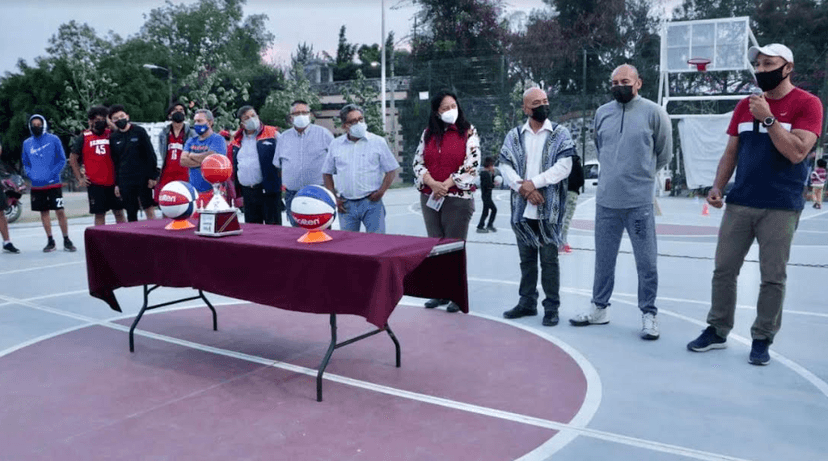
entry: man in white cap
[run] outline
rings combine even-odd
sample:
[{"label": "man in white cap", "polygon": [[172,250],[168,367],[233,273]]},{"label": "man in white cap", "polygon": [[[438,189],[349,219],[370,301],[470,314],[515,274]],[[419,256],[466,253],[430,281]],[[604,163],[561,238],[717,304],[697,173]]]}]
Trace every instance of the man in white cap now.
[{"label": "man in white cap", "polygon": [[792,239],[804,206],[803,188],[808,170],[805,159],[821,133],[823,110],[818,98],[794,86],[790,78],[794,65],[793,54],[787,46],[775,43],[762,47],[750,47],[748,56],[755,66],[757,86],[764,92],[739,101],[727,131],[730,137],[723,156],[719,163],[715,180],[707,198],[709,205],[719,208],[723,206],[723,190],[736,169],[735,182],[725,201],[727,205],[721,222],[712,282],[711,306],[707,319],[709,325],[698,338],[687,345],[689,350],[699,352],[726,347],[726,337],[733,327],[739,271],[754,240],[758,241],[761,279],[756,318],[751,329],[752,347],[749,357],[750,364],[765,365],[770,361],[769,347],[780,328],[786,281],[786,270]]}]

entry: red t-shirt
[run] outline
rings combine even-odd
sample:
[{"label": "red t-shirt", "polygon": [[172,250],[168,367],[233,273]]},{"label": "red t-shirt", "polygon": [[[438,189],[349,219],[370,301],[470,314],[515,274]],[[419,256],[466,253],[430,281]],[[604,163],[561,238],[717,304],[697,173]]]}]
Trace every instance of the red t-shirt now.
[{"label": "red t-shirt", "polygon": [[186,139],[187,133],[183,128],[177,137],[174,134],[174,130],[171,129],[168,136],[166,157],[164,165],[164,169],[161,173],[159,184],[162,188],[170,182],[178,180],[187,182],[189,179],[189,169],[180,165],[180,158]]},{"label": "red t-shirt", "polygon": [[85,166],[85,173],[91,183],[100,186],[111,186],[115,185],[115,169],[111,154],[109,137],[110,133],[110,129],[105,129],[103,133],[99,135],[90,130],[86,130],[77,138],[73,147],[73,152],[79,154],[81,161]]}]

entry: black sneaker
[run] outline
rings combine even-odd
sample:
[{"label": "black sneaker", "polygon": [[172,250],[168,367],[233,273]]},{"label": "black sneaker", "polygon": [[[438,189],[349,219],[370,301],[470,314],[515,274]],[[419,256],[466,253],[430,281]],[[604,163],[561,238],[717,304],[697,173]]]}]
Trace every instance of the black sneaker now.
[{"label": "black sneaker", "polygon": [[451,301],[450,300],[444,299],[430,299],[424,304],[425,308],[432,309],[438,307],[438,306],[447,304]]},{"label": "black sneaker", "polygon": [[10,242],[3,245],[3,251],[9,253],[15,254],[19,254],[20,250],[15,247],[11,242]]},{"label": "black sneaker", "polygon": [[708,326],[697,339],[687,344],[687,349],[696,352],[705,352],[712,349],[721,349],[726,348],[726,338],[723,338],[718,335],[714,327]]},{"label": "black sneaker", "polygon": [[528,308],[518,305],[511,309],[504,312],[503,317],[507,319],[515,319],[527,316],[536,316],[538,312],[536,308],[532,309]]},{"label": "black sneaker", "polygon": [[754,339],[749,357],[749,363],[756,365],[766,365],[770,360],[769,347],[770,341],[766,339]]},{"label": "black sneaker", "polygon": [[542,321],[542,325],[549,327],[557,325],[559,322],[559,317],[557,311],[549,311],[544,314]]},{"label": "black sneaker", "polygon": [[477,228],[476,231],[478,233],[488,233],[489,231],[485,228]]},{"label": "black sneaker", "polygon": [[491,225],[486,228],[486,230],[489,232],[497,232],[497,229]]},{"label": "black sneaker", "polygon": [[449,303],[446,308],[447,313],[455,313],[460,311],[461,310],[459,305],[453,302],[449,302]]},{"label": "black sneaker", "polygon": [[64,251],[71,252],[75,252],[77,249],[68,237],[64,237]]},{"label": "black sneaker", "polygon": [[56,250],[56,244],[54,240],[53,239],[49,239],[46,246],[42,249],[44,253],[52,252]]}]

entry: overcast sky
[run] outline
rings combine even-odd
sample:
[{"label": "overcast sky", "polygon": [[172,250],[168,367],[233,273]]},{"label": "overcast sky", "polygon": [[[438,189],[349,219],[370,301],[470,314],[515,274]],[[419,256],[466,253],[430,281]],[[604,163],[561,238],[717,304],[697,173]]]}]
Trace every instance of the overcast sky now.
[{"label": "overcast sky", "polygon": [[[165,4],[164,0],[133,0],[121,1],[99,0],[0,0],[0,14],[4,19],[0,34],[0,75],[10,72],[17,72],[17,60],[23,59],[32,65],[36,56],[45,56],[49,38],[56,33],[59,26],[72,20],[91,25],[100,36],[105,36],[110,29],[124,38],[136,34],[144,22],[144,14]],[[335,57],[339,28],[344,24],[347,28],[346,37],[351,43],[370,44],[381,42],[381,0],[348,0],[344,1],[308,0],[248,0],[244,8],[245,16],[262,13],[268,14],[269,30],[276,36],[269,58],[279,65],[289,63],[291,54],[299,43],[306,42],[313,45],[315,51],[326,51]],[[398,5],[410,3],[398,0],[385,0],[387,32],[394,31],[397,40],[410,34],[415,7]],[[542,0],[507,0],[509,14],[518,11],[529,13],[532,9],[547,8]],[[183,3],[192,4],[193,0],[173,0],[175,4]]]}]

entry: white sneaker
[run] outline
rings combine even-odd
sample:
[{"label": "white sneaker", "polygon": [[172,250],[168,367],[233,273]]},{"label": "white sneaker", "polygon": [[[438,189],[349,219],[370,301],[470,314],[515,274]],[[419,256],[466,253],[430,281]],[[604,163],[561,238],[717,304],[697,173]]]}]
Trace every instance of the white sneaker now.
[{"label": "white sneaker", "polygon": [[655,315],[651,313],[644,313],[642,317],[643,326],[641,332],[641,338],[647,340],[654,340],[658,339],[660,335],[659,330],[658,323],[657,319]]},{"label": "white sneaker", "polygon": [[601,325],[609,323],[609,316],[606,308],[600,308],[593,303],[591,309],[587,312],[582,313],[569,320],[571,325],[576,326]]}]

